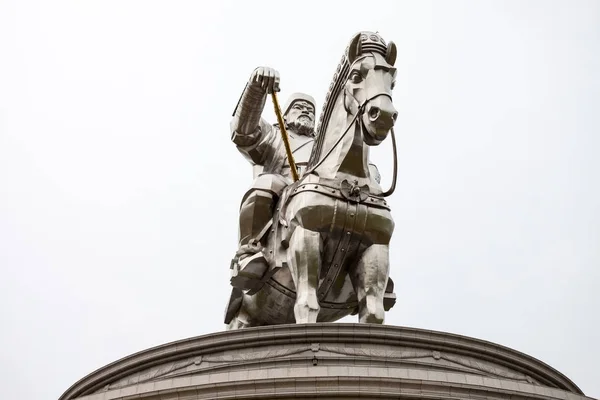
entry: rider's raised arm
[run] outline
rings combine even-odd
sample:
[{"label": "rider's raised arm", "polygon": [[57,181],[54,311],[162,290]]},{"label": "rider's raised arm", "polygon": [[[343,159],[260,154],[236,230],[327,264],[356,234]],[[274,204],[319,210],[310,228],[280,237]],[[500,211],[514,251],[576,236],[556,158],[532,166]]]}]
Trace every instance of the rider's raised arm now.
[{"label": "rider's raised arm", "polygon": [[264,156],[260,143],[264,141],[272,130],[270,125],[261,117],[266,101],[267,95],[273,92],[279,90],[279,74],[271,68],[265,67],[258,67],[252,74],[234,112],[232,120],[230,124],[231,134],[231,138],[241,151],[249,157],[254,164],[262,164]]},{"label": "rider's raised arm", "polygon": [[262,113],[265,105],[267,94],[261,87],[249,82],[242,93],[240,100],[236,108],[230,125],[233,141],[240,145],[251,144],[243,142],[252,142],[257,129],[258,129]]}]

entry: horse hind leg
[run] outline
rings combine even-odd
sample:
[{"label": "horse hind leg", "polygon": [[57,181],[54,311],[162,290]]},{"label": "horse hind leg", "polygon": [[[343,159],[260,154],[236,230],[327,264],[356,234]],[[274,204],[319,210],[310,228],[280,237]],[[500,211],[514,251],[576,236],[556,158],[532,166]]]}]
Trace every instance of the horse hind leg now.
[{"label": "horse hind leg", "polygon": [[239,311],[233,318],[226,326],[227,331],[228,330],[236,330],[246,328],[252,326],[248,321],[249,319],[247,314],[243,308],[239,310]]},{"label": "horse hind leg", "polygon": [[374,323],[383,324],[385,315],[384,304],[384,296],[388,278],[389,268],[389,249],[388,245],[375,244],[370,246],[364,251],[359,260],[351,275],[352,282],[358,299],[359,323]]},{"label": "horse hind leg", "polygon": [[248,305],[245,301],[245,296],[242,290],[234,287],[231,292],[230,299],[226,308],[225,315],[226,330],[234,330],[241,329],[253,326],[251,317],[248,309]]},{"label": "horse hind leg", "polygon": [[294,231],[290,240],[289,245],[288,255],[290,263],[290,270],[296,289],[296,299],[294,308],[294,312],[296,323],[316,323],[320,309],[317,294],[318,280],[318,276],[321,264],[322,242],[320,233],[308,230],[302,227],[297,227]]}]

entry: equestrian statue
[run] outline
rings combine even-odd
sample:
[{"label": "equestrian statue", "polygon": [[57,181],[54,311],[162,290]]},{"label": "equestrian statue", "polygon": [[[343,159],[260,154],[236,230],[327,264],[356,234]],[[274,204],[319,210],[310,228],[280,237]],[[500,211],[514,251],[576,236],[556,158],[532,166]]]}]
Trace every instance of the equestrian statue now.
[{"label": "equestrian statue", "polygon": [[[391,189],[385,192],[381,189],[378,168],[369,161],[369,147],[379,145],[391,132],[396,169],[396,149],[393,128],[397,115],[391,98],[397,72],[394,66],[397,51],[394,42],[386,42],[378,33],[360,32],[352,38],[341,59],[324,102],[318,126],[315,130],[315,100],[309,95],[296,92],[281,109],[277,99],[280,80],[278,71],[268,67],[254,69],[236,106],[231,123],[232,141],[254,168],[254,183],[242,199],[239,218],[239,247],[230,265],[232,292],[224,315],[228,329],[291,323],[332,322],[351,314],[357,314],[361,323],[383,323],[385,314],[395,303],[392,281],[389,277],[389,244],[395,227],[386,198],[395,188],[396,170]],[[261,116],[269,95],[273,101],[278,121],[275,125],[266,122]]]}]

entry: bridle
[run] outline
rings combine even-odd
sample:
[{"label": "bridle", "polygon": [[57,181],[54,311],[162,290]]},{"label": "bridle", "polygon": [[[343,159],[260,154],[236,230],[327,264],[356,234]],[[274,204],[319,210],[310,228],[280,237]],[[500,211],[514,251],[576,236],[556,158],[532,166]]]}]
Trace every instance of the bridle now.
[{"label": "bridle", "polygon": [[[386,96],[393,100],[391,95],[386,92],[381,92],[367,99],[358,107],[357,111],[350,122],[347,127],[334,144],[320,160],[314,165],[303,173],[303,175],[299,183],[307,176],[312,173],[327,159],[349,131],[355,122],[359,122],[358,118],[363,116],[365,109],[369,102],[381,96]],[[397,150],[394,130],[392,126],[391,131],[393,154],[393,180],[390,189],[383,193],[382,194],[383,197],[389,197],[395,190],[397,178]],[[360,129],[363,130],[363,124],[360,122]],[[366,132],[362,132],[363,136]],[[355,101],[357,100],[353,97]]]}]

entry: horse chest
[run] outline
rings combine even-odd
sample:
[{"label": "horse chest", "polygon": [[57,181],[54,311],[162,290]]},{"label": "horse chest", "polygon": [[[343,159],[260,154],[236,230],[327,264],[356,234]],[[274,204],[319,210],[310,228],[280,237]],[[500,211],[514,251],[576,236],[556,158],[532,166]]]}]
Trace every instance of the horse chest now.
[{"label": "horse chest", "polygon": [[361,245],[365,236],[365,231],[368,221],[369,209],[366,205],[342,200],[336,200],[328,233],[324,235],[323,250],[323,262],[321,266],[318,296],[321,301],[331,294],[337,299],[344,286],[345,276],[344,271],[357,260],[361,252]]}]

